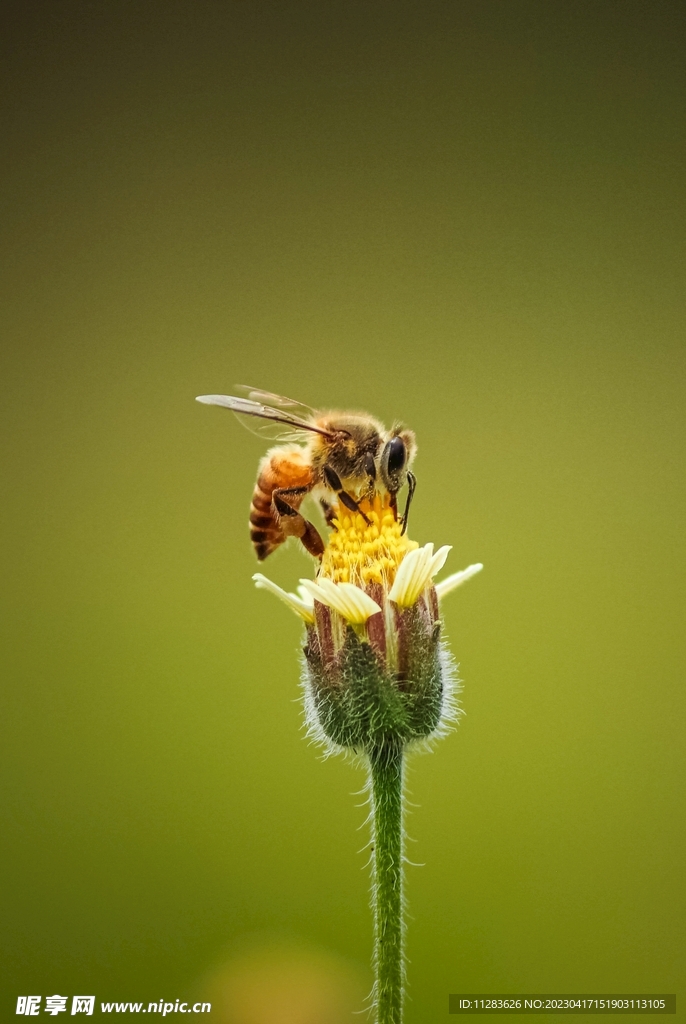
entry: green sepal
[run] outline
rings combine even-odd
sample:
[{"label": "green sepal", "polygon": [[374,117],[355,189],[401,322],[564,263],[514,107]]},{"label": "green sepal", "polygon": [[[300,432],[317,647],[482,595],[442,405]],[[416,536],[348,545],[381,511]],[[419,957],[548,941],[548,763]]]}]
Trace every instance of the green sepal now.
[{"label": "green sepal", "polygon": [[343,645],[332,662],[325,665],[317,648],[311,645],[306,651],[308,681],[319,726],[330,740],[339,746],[370,753],[388,746],[401,745],[430,736],[438,727],[441,717],[444,690],[439,650],[438,625],[427,628],[427,624],[414,608],[402,613],[398,634],[400,648],[399,670],[391,674],[379,654],[351,628],[347,627]]}]

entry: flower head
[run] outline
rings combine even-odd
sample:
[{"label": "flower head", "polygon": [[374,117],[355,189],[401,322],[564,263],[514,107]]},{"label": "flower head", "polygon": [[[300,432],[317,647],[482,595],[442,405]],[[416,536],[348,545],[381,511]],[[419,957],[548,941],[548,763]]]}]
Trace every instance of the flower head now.
[{"label": "flower head", "polygon": [[300,580],[299,595],[287,593],[259,573],[253,577],[258,587],[272,591],[305,621],[307,633],[304,666],[305,703],[312,733],[336,746],[372,753],[390,745],[400,746],[435,734],[449,715],[453,675],[451,658],[441,640],[439,599],[483,568],[479,563],[434,585],[434,577],[444,566],[451,547],[434,548],[430,543],[422,547],[407,538],[390,499],[379,496],[361,501],[358,513],[339,506],[332,520],[332,530],[315,580]]}]

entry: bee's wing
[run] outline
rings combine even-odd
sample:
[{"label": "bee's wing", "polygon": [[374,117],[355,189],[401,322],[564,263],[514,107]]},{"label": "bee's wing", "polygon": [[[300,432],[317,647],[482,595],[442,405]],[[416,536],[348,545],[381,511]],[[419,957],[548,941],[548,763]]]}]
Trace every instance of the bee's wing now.
[{"label": "bee's wing", "polygon": [[317,411],[309,406],[286,397],[260,389],[245,385],[236,385],[237,392],[249,400],[282,411],[299,419],[309,422],[319,415]]},{"label": "bee's wing", "polygon": [[[229,409],[238,415],[239,421],[247,426],[242,417],[254,417],[268,422],[255,428],[253,432],[279,440],[301,439],[303,433],[317,433],[327,437],[332,434],[318,427],[308,419],[248,398],[218,395],[198,396],[196,400],[202,403],[218,405]],[[292,428],[287,431],[282,431],[284,426]]]}]

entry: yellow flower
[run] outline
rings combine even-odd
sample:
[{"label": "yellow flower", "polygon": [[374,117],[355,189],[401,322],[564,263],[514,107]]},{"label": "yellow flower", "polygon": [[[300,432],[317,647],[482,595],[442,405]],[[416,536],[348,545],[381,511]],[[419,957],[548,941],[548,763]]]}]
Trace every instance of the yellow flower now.
[{"label": "yellow flower", "polygon": [[382,610],[379,600],[388,599],[400,608],[412,607],[432,584],[438,598],[442,598],[481,570],[484,565],[476,563],[434,585],[433,578],[443,567],[452,547],[443,545],[434,553],[431,542],[420,548],[417,543],[408,539],[388,500],[384,502],[378,494],[372,501],[360,502],[360,512],[352,512],[340,507],[315,581],[300,579],[299,596],[285,591],[259,572],[253,575],[257,587],[271,591],[308,623],[314,622],[314,600],[335,611],[350,624],[362,625],[374,614]]},{"label": "yellow flower", "polygon": [[332,521],[332,530],[315,580],[301,579],[297,594],[284,591],[259,572],[253,577],[258,587],[269,590],[305,621],[307,631],[305,688],[308,716],[313,733],[341,747],[371,750],[389,742],[403,744],[434,734],[449,714],[453,672],[450,657],[440,638],[439,600],[483,568],[477,563],[434,585],[434,577],[442,570],[451,548],[443,545],[436,552],[431,542],[421,547],[407,538],[389,500],[378,496],[361,502],[359,513],[339,506]]}]

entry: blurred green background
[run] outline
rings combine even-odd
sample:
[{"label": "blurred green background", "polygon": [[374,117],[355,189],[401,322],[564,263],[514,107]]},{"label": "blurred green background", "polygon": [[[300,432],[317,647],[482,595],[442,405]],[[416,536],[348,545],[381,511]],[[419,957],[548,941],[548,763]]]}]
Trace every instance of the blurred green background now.
[{"label": "blurred green background", "polygon": [[[322,407],[357,407],[413,426],[420,444],[412,538],[454,545],[449,571],[483,560],[484,573],[445,602],[447,629],[464,681],[464,717],[456,733],[410,766],[412,859],[426,865],[409,869],[410,1024],[445,1018],[448,992],[681,992],[683,983],[684,328],[685,9],[681,3],[458,0],[453,3],[40,2],[5,14],[3,73],[2,459],[4,464],[2,771],[3,806],[2,1013],[13,1020],[16,995],[86,992],[117,999],[180,998],[235,951],[265,940],[337,957],[367,988],[371,942],[360,770],[338,758],[323,762],[302,737],[298,690],[299,625],[286,609],[253,588],[246,514],[263,443],[193,397],[246,382]],[[295,547],[273,556],[264,571],[289,589],[310,567]]]}]

